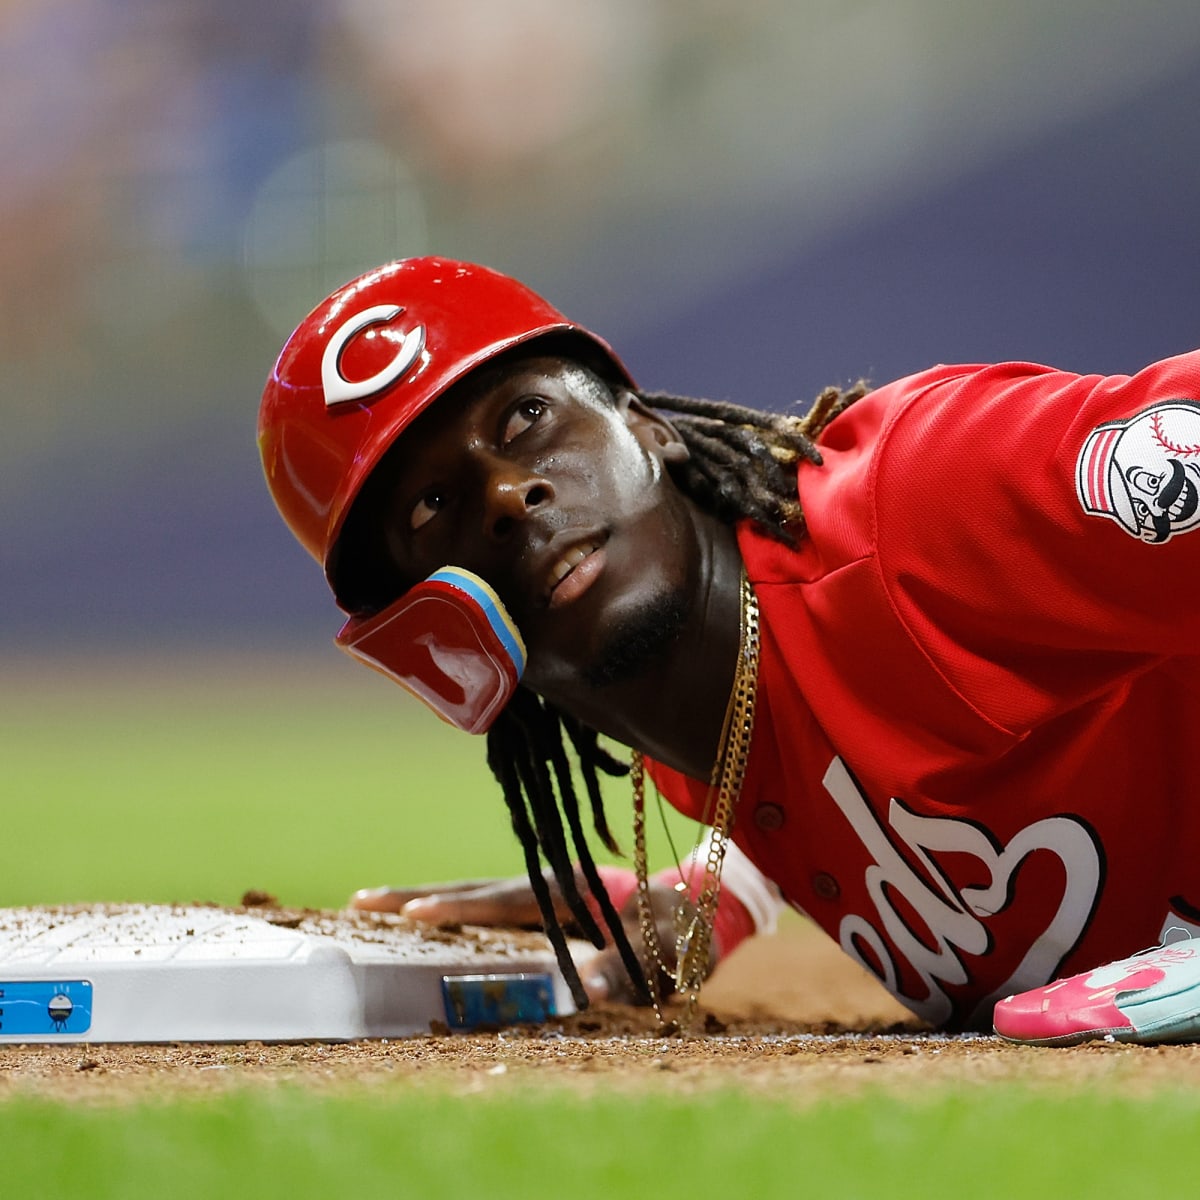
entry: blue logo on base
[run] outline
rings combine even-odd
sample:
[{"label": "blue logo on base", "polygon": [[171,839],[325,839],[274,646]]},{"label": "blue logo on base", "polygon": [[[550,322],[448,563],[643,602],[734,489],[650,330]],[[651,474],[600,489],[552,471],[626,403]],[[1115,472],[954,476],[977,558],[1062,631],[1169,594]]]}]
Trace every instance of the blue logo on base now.
[{"label": "blue logo on base", "polygon": [[93,987],[90,981],[0,981],[0,1037],[40,1037],[48,1035],[80,1035],[89,1031],[92,1019]]}]

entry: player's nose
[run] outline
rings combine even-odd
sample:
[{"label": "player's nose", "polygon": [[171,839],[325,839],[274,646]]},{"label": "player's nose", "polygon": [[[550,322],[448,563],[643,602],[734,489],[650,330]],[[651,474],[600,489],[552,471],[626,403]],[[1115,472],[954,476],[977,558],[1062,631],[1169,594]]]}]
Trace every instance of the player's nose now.
[{"label": "player's nose", "polygon": [[516,528],[536,511],[554,499],[553,485],[542,476],[526,473],[509,467],[491,471],[484,487],[483,519],[485,536],[494,541],[506,541]]}]

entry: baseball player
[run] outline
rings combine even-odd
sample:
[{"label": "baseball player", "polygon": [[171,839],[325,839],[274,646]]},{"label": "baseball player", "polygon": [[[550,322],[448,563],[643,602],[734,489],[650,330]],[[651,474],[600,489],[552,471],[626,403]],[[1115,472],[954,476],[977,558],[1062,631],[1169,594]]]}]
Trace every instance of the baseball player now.
[{"label": "baseball player", "polygon": [[[359,893],[355,903],[431,919],[542,919],[583,1004],[561,936],[566,922],[607,947],[587,973],[591,996],[622,995],[620,978],[673,983],[693,999],[700,979],[743,938],[769,927],[782,903],[805,913],[915,1014],[938,1028],[991,1028],[1023,1041],[1069,1041],[1101,1031],[1137,1041],[1192,1034],[1200,999],[1187,942],[1123,968],[1099,1015],[1085,981],[1096,968],[1200,927],[1200,682],[1200,352],[1157,363],[1129,377],[1081,376],[1026,363],[943,366],[873,389],[827,390],[804,417],[640,391],[610,347],[514,280],[476,265],[414,258],[373,270],[331,295],[299,325],[272,370],[260,408],[259,441],[269,488],[286,522],[322,567],[347,620],[338,642],[464,729],[487,735],[487,753],[526,853],[529,881]],[[647,879],[640,833],[632,873],[597,869],[588,853],[581,808],[611,843],[597,779],[624,771],[597,735],[630,747],[636,832],[653,791],[711,830],[688,867]],[[1153,1023],[1134,1012],[1120,981],[1155,1003]],[[1083,972],[1083,984],[1041,990]]]}]

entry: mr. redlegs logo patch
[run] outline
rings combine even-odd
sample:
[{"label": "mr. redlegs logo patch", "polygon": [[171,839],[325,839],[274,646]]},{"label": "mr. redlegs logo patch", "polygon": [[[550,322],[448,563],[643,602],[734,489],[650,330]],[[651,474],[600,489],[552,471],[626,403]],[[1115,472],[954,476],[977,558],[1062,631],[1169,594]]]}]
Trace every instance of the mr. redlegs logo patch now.
[{"label": "mr. redlegs logo patch", "polygon": [[1076,484],[1080,501],[1086,513],[1111,519],[1130,535],[1152,544],[1163,543],[1176,534],[1188,532],[1200,525],[1200,403],[1178,399],[1158,403],[1127,419],[1098,426],[1088,437],[1077,460]]}]

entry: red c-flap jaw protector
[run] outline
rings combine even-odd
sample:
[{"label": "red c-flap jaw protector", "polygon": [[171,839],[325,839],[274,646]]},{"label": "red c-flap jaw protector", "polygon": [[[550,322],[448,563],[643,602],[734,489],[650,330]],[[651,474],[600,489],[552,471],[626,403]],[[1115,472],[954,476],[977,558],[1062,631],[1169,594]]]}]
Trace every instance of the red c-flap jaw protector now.
[{"label": "red c-flap jaw protector", "polygon": [[517,689],[527,656],[523,640],[497,595],[483,579],[460,568],[446,567],[414,587],[387,608],[368,618],[350,618],[336,637],[338,647],[393,680],[431,707],[443,720],[469,733],[485,733]]}]

